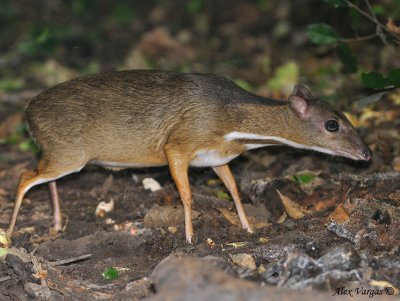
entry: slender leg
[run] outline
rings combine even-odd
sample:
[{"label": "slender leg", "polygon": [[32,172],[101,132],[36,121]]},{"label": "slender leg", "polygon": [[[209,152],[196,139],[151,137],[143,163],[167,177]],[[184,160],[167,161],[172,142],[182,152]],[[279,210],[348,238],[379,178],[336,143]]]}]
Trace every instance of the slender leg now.
[{"label": "slender leg", "polygon": [[191,244],[194,235],[192,221],[192,196],[189,183],[188,176],[188,163],[180,154],[173,150],[171,150],[166,146],[165,150],[167,157],[171,174],[174,181],[176,185],[182,201],[184,209],[185,223],[185,227],[186,241]]},{"label": "slender leg", "polygon": [[[71,173],[80,171],[85,164],[80,165],[76,166],[69,165],[67,169],[65,165],[60,166],[55,164],[49,164],[47,160],[42,160],[38,166],[38,172],[29,171],[22,173],[16,195],[15,203],[13,212],[7,233],[11,237],[14,230],[20,208],[24,197],[27,192],[33,187],[39,184],[46,183],[54,180],[58,178]],[[60,215],[60,210],[56,208],[59,204],[55,206],[55,211],[59,212],[54,214]],[[61,226],[61,218],[60,222],[59,226]],[[54,221],[57,223],[57,220]],[[56,200],[53,202],[57,202]]]},{"label": "slender leg", "polygon": [[242,228],[247,230],[250,233],[254,233],[250,226],[243,208],[238,190],[233,176],[228,165],[227,164],[221,166],[213,167],[213,169],[222,181],[230,193],[234,201],[242,227]]},{"label": "slender leg", "polygon": [[52,181],[48,183],[50,194],[51,199],[53,207],[53,226],[56,231],[61,231],[62,229],[62,216],[61,211],[59,198],[57,188],[56,181]]},{"label": "slender leg", "polygon": [[45,182],[45,180],[39,177],[37,173],[32,171],[27,171],[22,173],[17,191],[14,208],[12,216],[9,227],[7,231],[8,236],[12,237],[11,236],[14,230],[19,211],[25,194],[30,188],[38,184]]}]

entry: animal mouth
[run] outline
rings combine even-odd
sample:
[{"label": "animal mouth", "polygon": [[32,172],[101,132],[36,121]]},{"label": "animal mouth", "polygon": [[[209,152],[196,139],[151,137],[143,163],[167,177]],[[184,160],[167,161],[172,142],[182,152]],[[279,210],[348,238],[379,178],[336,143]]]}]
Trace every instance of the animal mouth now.
[{"label": "animal mouth", "polygon": [[369,161],[369,157],[367,160],[365,157],[361,152],[356,152],[352,153],[340,150],[339,150],[335,153],[340,156],[341,156],[355,160]]}]

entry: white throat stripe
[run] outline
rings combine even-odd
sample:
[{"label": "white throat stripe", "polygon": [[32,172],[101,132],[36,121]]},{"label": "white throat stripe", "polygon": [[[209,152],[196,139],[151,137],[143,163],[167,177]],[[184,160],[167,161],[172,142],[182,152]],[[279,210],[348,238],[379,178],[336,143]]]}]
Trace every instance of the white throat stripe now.
[{"label": "white throat stripe", "polygon": [[331,155],[335,155],[337,154],[333,151],[325,148],[313,146],[309,146],[297,143],[281,137],[271,136],[266,136],[257,134],[238,132],[234,131],[223,136],[226,141],[231,141],[239,139],[250,139],[269,140],[276,141],[283,144],[294,147],[294,148],[307,149],[316,151],[329,154]]}]

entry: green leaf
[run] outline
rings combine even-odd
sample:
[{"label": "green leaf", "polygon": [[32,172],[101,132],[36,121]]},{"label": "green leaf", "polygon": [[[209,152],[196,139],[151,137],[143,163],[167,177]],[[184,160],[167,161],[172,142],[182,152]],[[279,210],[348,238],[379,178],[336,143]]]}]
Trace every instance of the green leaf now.
[{"label": "green leaf", "polygon": [[391,84],[399,88],[400,86],[400,68],[398,68],[390,71],[388,75],[388,79],[390,80]]},{"label": "green leaf", "polygon": [[347,7],[347,4],[342,0],[324,0],[324,2],[336,8],[343,7]]},{"label": "green leaf", "polygon": [[376,15],[382,15],[386,13],[385,10],[385,8],[381,5],[375,4],[377,5],[373,5],[372,8],[372,9]]},{"label": "green leaf", "polygon": [[297,174],[293,176],[293,181],[294,181],[301,185],[304,184],[310,183],[316,176],[314,173],[310,172],[303,172],[298,174]]},{"label": "green leaf", "polygon": [[299,72],[299,67],[297,63],[293,61],[290,61],[280,66],[275,70],[275,73],[273,77],[269,80],[267,84],[268,88],[272,90],[273,91],[278,91],[280,90],[284,87],[289,85],[293,85],[294,83],[298,82]]},{"label": "green leaf", "polygon": [[363,72],[361,75],[361,79],[364,85],[369,88],[376,89],[382,89],[386,87],[387,86],[391,85],[390,80],[382,75],[381,73],[375,72],[371,72],[367,73]]},{"label": "green leaf", "polygon": [[307,27],[306,31],[308,36],[311,40],[313,42],[318,45],[331,44],[336,42],[340,39],[338,35],[335,31],[330,25],[323,23],[315,23],[317,24],[312,24]]},{"label": "green leaf", "polygon": [[353,73],[357,72],[358,67],[357,65],[357,61],[350,47],[345,43],[341,43],[336,47],[336,51],[338,55],[338,56],[342,63],[344,67],[344,71],[347,73]]},{"label": "green leaf", "polygon": [[107,280],[114,280],[118,279],[119,275],[119,273],[118,269],[111,267],[107,268],[106,268],[102,274],[103,278]]},{"label": "green leaf", "polygon": [[6,254],[7,256],[7,249],[3,248],[0,248],[0,258],[5,256]]},{"label": "green leaf", "polygon": [[361,22],[362,18],[362,15],[356,10],[352,8],[350,11],[351,26],[354,32],[358,32]]},{"label": "green leaf", "polygon": [[217,196],[217,198],[221,199],[230,200],[231,200],[231,199],[230,195],[225,192],[221,191],[218,191]]}]

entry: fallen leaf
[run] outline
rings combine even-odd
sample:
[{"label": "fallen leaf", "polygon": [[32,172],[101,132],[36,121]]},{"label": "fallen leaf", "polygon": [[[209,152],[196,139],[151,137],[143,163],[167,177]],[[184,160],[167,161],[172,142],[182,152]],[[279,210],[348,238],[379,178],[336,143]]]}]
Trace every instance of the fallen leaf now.
[{"label": "fallen leaf", "polygon": [[[185,219],[183,207],[176,208],[172,206],[164,206],[154,205],[146,214],[144,218],[144,224],[147,226],[161,226],[159,227],[168,226],[177,226],[183,224]],[[201,214],[197,211],[192,209],[192,220],[197,219]]]},{"label": "fallen leaf", "polygon": [[231,260],[237,265],[240,267],[248,269],[252,271],[253,271],[256,269],[256,265],[254,259],[250,254],[242,253],[240,254],[236,254],[230,255]]},{"label": "fallen leaf", "polygon": [[284,213],[278,218],[277,223],[280,224],[286,221],[286,220],[288,216],[286,212],[282,212]]},{"label": "fallen leaf", "polygon": [[226,243],[225,246],[230,246],[236,248],[245,247],[243,246],[247,245],[247,242],[233,242],[231,243]]},{"label": "fallen leaf", "polygon": [[161,185],[154,179],[152,178],[144,178],[142,182],[143,185],[145,190],[151,190],[153,192],[157,191],[162,189]]},{"label": "fallen leaf", "polygon": [[267,243],[269,239],[266,237],[260,237],[259,240],[259,242],[263,244]]},{"label": "fallen leaf", "polygon": [[280,197],[286,212],[288,216],[294,219],[299,219],[303,217],[307,214],[311,213],[311,211],[309,211],[303,208],[298,204],[294,202],[290,199],[282,194],[281,194],[279,190],[277,190],[278,193]]},{"label": "fallen leaf", "polygon": [[[391,283],[387,281],[381,280],[380,281],[371,279],[369,282],[369,283],[371,286],[384,288],[387,295],[398,295],[400,291],[398,288],[397,288]],[[385,289],[389,288],[389,290],[387,290]]]},{"label": "fallen leaf", "polygon": [[222,183],[220,179],[210,179],[207,181],[207,185],[210,186],[221,185]]},{"label": "fallen leaf", "polygon": [[106,213],[113,211],[114,207],[114,199],[113,201],[112,197],[108,203],[104,202],[103,201],[98,204],[95,210],[95,215],[102,218],[104,217]]},{"label": "fallen leaf", "polygon": [[334,198],[318,200],[312,207],[314,211],[320,211],[333,207],[336,203],[336,198],[332,197]]},{"label": "fallen leaf", "polygon": [[231,200],[231,196],[227,193],[223,191],[218,191],[217,194],[217,198],[227,200]]},{"label": "fallen leaf", "polygon": [[11,240],[10,238],[5,231],[1,230],[0,231],[0,245],[1,245],[6,248],[9,248],[7,247],[11,244]]},{"label": "fallen leaf", "polygon": [[225,208],[214,208],[216,209],[223,215],[226,220],[227,220],[233,225],[237,227],[241,227],[240,219],[239,218],[237,214],[232,212]]},{"label": "fallen leaf", "polygon": [[349,216],[342,204],[336,207],[336,209],[326,218],[327,222],[332,221],[332,220],[339,224],[341,224],[348,220],[349,218]]},{"label": "fallen leaf", "polygon": [[388,20],[386,24],[386,29],[387,27],[388,31],[395,33],[400,34],[400,27],[396,25],[392,19],[393,18],[388,18]]},{"label": "fallen leaf", "polygon": [[177,231],[177,227],[175,226],[170,226],[169,228],[168,226],[168,231],[172,234],[176,233]]},{"label": "fallen leaf", "polygon": [[[239,218],[237,214],[232,212],[225,208],[214,208],[216,209],[223,215],[225,219],[226,219],[233,225],[237,227],[241,228],[241,223]],[[266,221],[262,221],[258,220],[254,217],[248,216],[248,221],[250,225],[253,229],[259,229],[265,227],[272,225]]]}]

